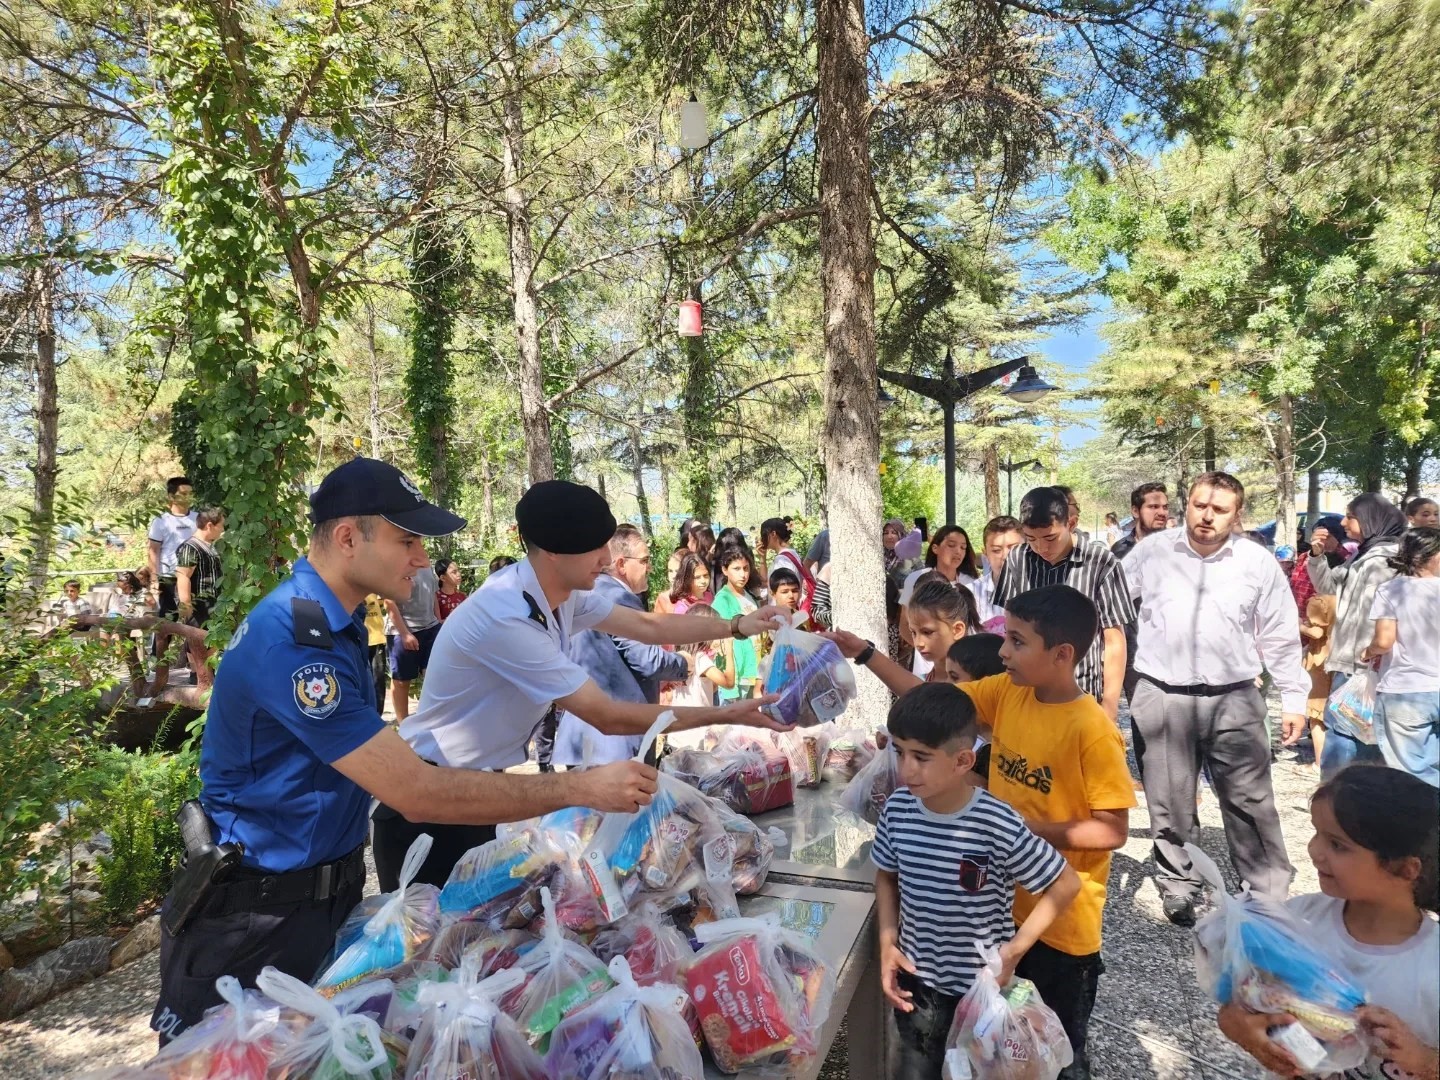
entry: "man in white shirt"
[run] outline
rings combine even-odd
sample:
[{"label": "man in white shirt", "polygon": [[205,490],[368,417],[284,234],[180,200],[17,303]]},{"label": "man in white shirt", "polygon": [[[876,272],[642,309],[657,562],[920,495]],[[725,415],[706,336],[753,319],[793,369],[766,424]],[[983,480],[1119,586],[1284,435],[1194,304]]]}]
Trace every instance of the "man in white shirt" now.
[{"label": "man in white shirt", "polygon": [[181,545],[196,532],[196,514],[191,508],[194,494],[188,477],[177,476],[168,478],[166,483],[169,505],[167,512],[156,517],[148,529],[147,559],[151,577],[151,588],[159,617],[165,618],[177,612],[176,581],[176,555]]},{"label": "man in white shirt", "polygon": [[1133,737],[1147,802],[1165,914],[1175,925],[1193,926],[1201,884],[1182,847],[1197,837],[1196,796],[1200,762],[1207,764],[1220,803],[1231,860],[1240,877],[1258,894],[1283,901],[1292,876],[1273,796],[1265,701],[1254,682],[1267,668],[1281,692],[1283,736],[1287,746],[1301,737],[1310,680],[1301,665],[1298,612],[1284,574],[1266,549],[1231,533],[1244,505],[1244,486],[1230,474],[1210,471],[1193,481],[1185,508],[1185,527],[1152,535],[1137,543],[1125,561],[1126,575],[1138,603],[1137,687],[1132,701]]},{"label": "man in white shirt", "polygon": [[[657,704],[615,701],[567,653],[572,633],[591,629],[649,644],[688,644],[730,636],[744,638],[779,626],[781,609],[770,606],[727,620],[716,617],[649,613],[620,606],[592,590],[611,561],[609,541],[618,527],[604,499],[590,488],[563,481],[546,481],[529,488],[516,507],[517,527],[528,553],[525,559],[494,574],[440,626],[418,709],[400,727],[400,734],[422,758],[440,765],[473,769],[504,769],[525,762],[527,742],[552,708],[568,710],[605,735],[643,734],[666,708]],[[405,851],[418,832],[430,832],[435,843],[418,880],[442,885],[460,854],[484,840],[482,828],[411,822],[383,805],[375,811],[375,858],[382,891],[393,890]],[[766,697],[710,708],[678,708],[674,731],[730,722],[784,731],[762,708],[775,699]]]}]

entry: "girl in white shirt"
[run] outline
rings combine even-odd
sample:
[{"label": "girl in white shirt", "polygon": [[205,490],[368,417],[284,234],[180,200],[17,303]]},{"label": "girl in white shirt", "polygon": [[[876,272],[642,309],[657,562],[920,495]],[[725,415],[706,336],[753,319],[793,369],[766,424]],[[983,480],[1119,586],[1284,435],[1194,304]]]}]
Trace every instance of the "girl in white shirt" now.
[{"label": "girl in white shirt", "polygon": [[[690,650],[693,657],[690,674],[686,682],[675,689],[672,704],[677,707],[685,706],[714,707],[717,687],[729,689],[735,686],[733,661],[729,659],[729,640],[716,640],[697,644]],[[716,616],[715,610],[707,604],[697,602],[688,609],[687,614],[702,616]]]},{"label": "girl in white shirt", "polygon": [[1399,553],[1389,561],[1400,575],[1379,586],[1368,615],[1375,622],[1372,639],[1361,655],[1362,661],[1381,660],[1375,711],[1375,738],[1387,764],[1413,774],[1433,786],[1440,787],[1440,528],[1415,528],[1402,535]]},{"label": "girl in white shirt", "polygon": [[[1373,1046],[1370,1059],[1344,1074],[1346,1080],[1434,1080],[1440,1069],[1440,927],[1434,914],[1440,903],[1440,887],[1437,883],[1437,821],[1440,817],[1440,792],[1412,776],[1384,766],[1350,765],[1319,788],[1311,800],[1311,816],[1315,831],[1308,848],[1323,894],[1294,897],[1286,905],[1327,944],[1327,950],[1366,993],[1368,1003],[1357,1012]],[[1292,1057],[1268,1036],[1268,1030],[1288,1024],[1292,1017],[1249,1012],[1240,1004],[1223,1005],[1218,1018],[1221,1031],[1274,1074],[1284,1077],[1304,1076]]]}]

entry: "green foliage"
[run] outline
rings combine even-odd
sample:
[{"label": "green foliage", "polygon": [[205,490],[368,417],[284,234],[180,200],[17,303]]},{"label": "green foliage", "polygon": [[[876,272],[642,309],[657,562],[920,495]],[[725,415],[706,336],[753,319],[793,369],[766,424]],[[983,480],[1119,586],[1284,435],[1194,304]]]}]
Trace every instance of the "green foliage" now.
[{"label": "green foliage", "polygon": [[101,857],[98,868],[104,909],[111,918],[121,922],[133,916],[140,907],[163,898],[183,851],[183,843],[175,820],[182,803],[199,794],[198,759],[194,751],[179,754],[135,753],[111,750],[100,755],[93,773],[105,798],[87,816],[87,821],[106,832],[111,842],[111,854]]},{"label": "green foliage", "polygon": [[451,480],[454,470],[452,443],[456,403],[453,389],[454,369],[451,350],[465,269],[462,258],[448,238],[449,223],[435,215],[414,230],[412,241],[412,289],[414,297],[410,331],[411,356],[405,379],[406,401],[412,420],[412,448],[431,499],[446,507],[452,503]]},{"label": "green foliage", "polygon": [[944,499],[943,478],[936,469],[914,461],[900,459],[892,454],[885,454],[880,479],[885,519],[899,518],[908,526],[918,517],[927,517],[932,523],[939,521]]},{"label": "green foliage", "polygon": [[170,443],[179,457],[183,474],[190,479],[195,498],[194,506],[200,507],[223,505],[224,482],[211,464],[207,446],[202,442],[200,433],[204,417],[201,411],[196,385],[192,382],[186,385],[171,406]]}]

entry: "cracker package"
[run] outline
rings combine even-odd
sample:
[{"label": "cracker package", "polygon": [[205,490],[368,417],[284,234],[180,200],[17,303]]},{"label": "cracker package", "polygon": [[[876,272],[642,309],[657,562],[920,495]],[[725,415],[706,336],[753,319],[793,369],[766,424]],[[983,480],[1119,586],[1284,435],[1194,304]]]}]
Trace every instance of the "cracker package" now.
[{"label": "cracker package", "polygon": [[546,1062],[550,1075],[568,1080],[607,1080],[612,1077],[628,1080],[702,1080],[704,1063],[682,1013],[688,999],[685,991],[672,983],[654,982],[644,986],[635,979],[624,956],[612,958],[608,970],[616,986],[561,1023],[554,1032]]},{"label": "cracker package", "polygon": [[1283,905],[1244,891],[1237,897],[1227,894],[1219,869],[1201,849],[1188,843],[1185,848],[1197,873],[1212,887],[1218,906],[1198,922],[1194,930],[1197,982],[1220,1004],[1238,1003],[1255,1012],[1292,1015],[1297,1021],[1274,1034],[1308,1074],[1327,1075],[1359,1067],[1368,1056],[1367,1040],[1356,1014],[1366,1000],[1364,991],[1324,949],[1312,930],[1307,930]]},{"label": "cracker package", "polygon": [[333,993],[365,981],[406,962],[423,958],[440,923],[438,890],[429,884],[412,884],[430,850],[432,839],[428,834],[421,834],[410,847],[403,862],[398,891],[374,899],[371,905],[363,904],[346,919],[338,933],[335,959],[323,968],[314,985],[323,992]]},{"label": "cracker package", "polygon": [[527,1041],[542,1052],[548,1047],[550,1034],[561,1021],[613,986],[605,965],[587,947],[567,937],[556,919],[554,905],[548,887],[542,891],[544,931],[539,942],[520,961],[515,970],[523,973],[526,981],[503,1004],[506,1011],[514,1015]]},{"label": "cracker package", "polygon": [[376,1018],[361,1010],[365,1001],[386,996],[394,988],[387,979],[361,984],[330,997],[273,967],[265,967],[257,978],[257,988],[266,996],[299,1017],[292,1037],[276,1056],[268,1075],[271,1080],[394,1080],[403,1073],[406,1041],[386,1036]]},{"label": "cracker package", "polygon": [[1044,1003],[1034,985],[1026,979],[1013,979],[1002,990],[997,979],[1002,966],[998,948],[991,946],[981,949],[985,962],[970,989],[959,1001],[947,1040],[943,1075],[946,1080],[1054,1080],[1073,1060],[1073,1050],[1057,1015]]},{"label": "cracker package", "polygon": [[420,999],[425,1011],[407,1060],[406,1080],[453,1080],[462,1076],[474,1080],[545,1080],[543,1061],[527,1041],[514,1020],[501,1011],[498,1002],[525,982],[525,977],[517,968],[508,968],[486,978],[480,978],[475,960],[467,957],[452,981],[431,984],[422,991]]},{"label": "cracker package", "polygon": [[774,912],[760,917],[721,920],[696,927],[695,934],[703,947],[685,974],[685,984],[699,1016],[703,1035],[717,1066],[725,1073],[783,1076],[792,1074],[821,1049],[818,1035],[828,1015],[834,992],[834,978],[807,940],[783,928]]},{"label": "cracker package", "polygon": [[825,638],[784,625],[773,636],[774,646],[764,676],[764,693],[780,695],[778,700],[764,708],[781,723],[794,726],[808,727],[837,719],[856,696],[857,690],[853,671],[834,643]]}]

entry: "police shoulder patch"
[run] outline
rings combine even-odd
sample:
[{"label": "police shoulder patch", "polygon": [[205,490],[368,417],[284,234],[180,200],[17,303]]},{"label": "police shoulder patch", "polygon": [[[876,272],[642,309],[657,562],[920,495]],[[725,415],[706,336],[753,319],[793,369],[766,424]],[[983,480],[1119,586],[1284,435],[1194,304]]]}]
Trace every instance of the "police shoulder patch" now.
[{"label": "police shoulder patch", "polygon": [[333,713],[341,702],[341,689],[334,664],[320,662],[305,665],[293,672],[292,679],[296,704],[302,714],[315,719],[323,719]]}]

